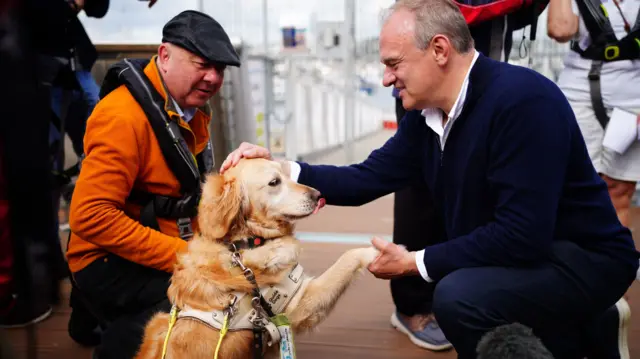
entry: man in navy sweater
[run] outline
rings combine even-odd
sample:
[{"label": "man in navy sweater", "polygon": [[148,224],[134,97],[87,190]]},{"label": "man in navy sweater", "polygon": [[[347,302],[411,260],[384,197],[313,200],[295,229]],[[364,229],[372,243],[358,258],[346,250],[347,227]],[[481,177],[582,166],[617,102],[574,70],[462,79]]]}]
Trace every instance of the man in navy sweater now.
[{"label": "man in navy sweater", "polygon": [[[436,351],[449,350],[452,346],[442,332],[432,312],[432,301],[436,283],[429,283],[419,276],[404,276],[390,279],[390,290],[395,307],[390,319],[391,325],[408,336],[413,343],[422,348]],[[409,250],[419,250],[439,241],[439,238],[424,238],[421,234],[431,231],[431,227],[438,221],[434,216],[433,199],[423,182],[419,179],[408,186],[394,193],[393,218],[393,242],[404,246]],[[479,53],[496,60],[508,61],[511,46],[513,29],[516,24],[512,16],[502,15],[469,27],[475,48]],[[406,112],[403,107],[398,88],[394,87],[392,93],[395,101],[396,121],[400,123]]]},{"label": "man in navy sweater", "polygon": [[[398,88],[405,108],[409,110],[395,135],[362,163],[349,166],[311,165],[299,162],[281,162],[293,179],[320,190],[329,205],[358,206],[402,188],[419,177],[432,195],[440,225],[426,236],[442,240],[415,253],[380,239],[372,240],[381,253],[368,269],[380,279],[419,274],[427,282],[436,282],[432,308],[441,328],[462,358],[475,358],[477,343],[486,332],[503,324],[519,322],[530,327],[556,358],[583,358],[586,354],[580,339],[586,329],[599,332],[599,357],[629,357],[625,342],[618,346],[618,336],[629,320],[629,306],[621,299],[635,278],[639,258],[629,230],[619,223],[605,184],[593,168],[571,107],[558,87],[544,76],[528,69],[491,60],[475,51],[469,30],[457,7],[449,0],[401,0],[393,5],[380,33],[380,57],[386,67],[383,83]],[[243,157],[271,157],[265,148],[243,143],[222,165],[222,172]]]}]

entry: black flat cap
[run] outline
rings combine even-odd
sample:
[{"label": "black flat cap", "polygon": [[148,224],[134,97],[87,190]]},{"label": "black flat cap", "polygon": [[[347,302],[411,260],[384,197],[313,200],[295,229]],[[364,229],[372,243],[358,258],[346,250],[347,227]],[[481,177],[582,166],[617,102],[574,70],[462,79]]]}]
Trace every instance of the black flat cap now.
[{"label": "black flat cap", "polygon": [[200,12],[192,10],[186,10],[177,15],[166,24],[163,29],[163,37],[162,42],[166,42],[174,44],[187,50],[201,57],[209,62],[222,64],[239,67],[240,63],[239,57],[234,48],[227,34],[219,23],[209,16]]}]

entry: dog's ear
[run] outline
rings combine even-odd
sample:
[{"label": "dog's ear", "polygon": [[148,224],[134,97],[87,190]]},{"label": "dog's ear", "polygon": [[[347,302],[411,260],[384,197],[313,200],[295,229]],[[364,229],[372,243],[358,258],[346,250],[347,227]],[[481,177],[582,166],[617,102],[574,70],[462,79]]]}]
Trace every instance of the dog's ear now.
[{"label": "dog's ear", "polygon": [[242,190],[239,182],[235,179],[225,179],[224,176],[217,174],[211,174],[206,179],[204,184],[198,212],[198,220],[200,233],[207,238],[216,239],[222,239],[229,231],[236,222],[242,219],[241,212],[243,199]]}]

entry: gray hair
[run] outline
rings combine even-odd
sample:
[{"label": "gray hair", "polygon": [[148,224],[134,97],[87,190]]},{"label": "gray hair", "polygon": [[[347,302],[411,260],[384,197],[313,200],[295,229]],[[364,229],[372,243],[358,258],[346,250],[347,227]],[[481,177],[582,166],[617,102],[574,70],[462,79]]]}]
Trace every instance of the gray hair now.
[{"label": "gray hair", "polygon": [[426,49],[435,35],[440,34],[445,35],[451,42],[454,49],[460,53],[467,53],[473,49],[475,45],[469,29],[463,16],[456,4],[451,0],[397,0],[388,10],[383,16],[383,22],[396,11],[402,9],[406,10],[415,15],[415,38],[416,46],[421,49]]}]

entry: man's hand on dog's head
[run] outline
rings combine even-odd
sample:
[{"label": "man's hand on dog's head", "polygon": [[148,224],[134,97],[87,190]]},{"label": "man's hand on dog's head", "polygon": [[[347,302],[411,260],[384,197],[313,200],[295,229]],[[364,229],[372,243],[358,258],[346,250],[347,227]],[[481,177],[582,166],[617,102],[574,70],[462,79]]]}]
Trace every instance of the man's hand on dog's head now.
[{"label": "man's hand on dog's head", "polygon": [[[271,160],[273,159],[268,149],[260,146],[245,142],[243,142],[236,150],[229,154],[221,166],[220,171],[221,174],[230,168],[238,164],[239,161],[243,158],[263,158]],[[283,169],[287,170],[289,167]]]},{"label": "man's hand on dog's head", "polygon": [[409,252],[403,247],[376,237],[372,239],[372,245],[381,252],[376,259],[368,266],[369,271],[376,277],[382,279],[390,279],[410,275],[417,275],[419,273],[415,259],[415,252]]}]

